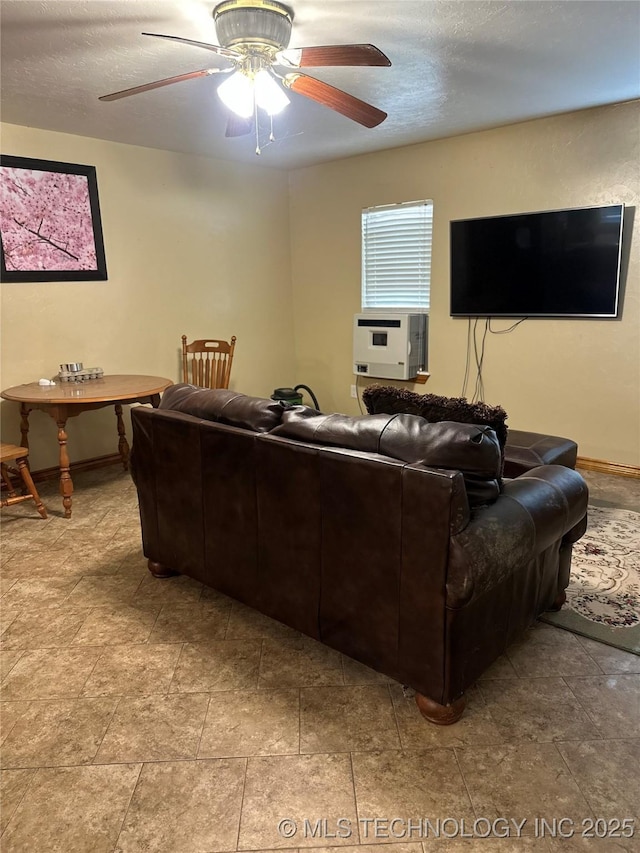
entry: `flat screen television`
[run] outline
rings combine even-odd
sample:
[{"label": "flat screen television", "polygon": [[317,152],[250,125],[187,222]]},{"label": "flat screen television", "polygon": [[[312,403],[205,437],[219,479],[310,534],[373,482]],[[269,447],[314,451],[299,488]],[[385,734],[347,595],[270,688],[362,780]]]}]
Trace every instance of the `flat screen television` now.
[{"label": "flat screen television", "polygon": [[616,318],[619,310],[619,287],[624,204],[451,221],[450,228],[451,267],[451,317],[569,317]]}]

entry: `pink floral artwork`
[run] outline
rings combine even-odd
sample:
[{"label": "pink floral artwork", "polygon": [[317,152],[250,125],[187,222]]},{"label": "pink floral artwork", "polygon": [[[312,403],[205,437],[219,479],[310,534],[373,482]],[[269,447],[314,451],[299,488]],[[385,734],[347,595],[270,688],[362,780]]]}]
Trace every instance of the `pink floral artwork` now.
[{"label": "pink floral artwork", "polygon": [[72,280],[106,278],[95,174],[93,167],[3,156],[0,168],[0,232],[2,244],[2,272],[5,281]]},{"label": "pink floral artwork", "polygon": [[2,232],[6,266],[8,270],[96,270],[97,266],[87,176],[2,167],[0,228]]}]

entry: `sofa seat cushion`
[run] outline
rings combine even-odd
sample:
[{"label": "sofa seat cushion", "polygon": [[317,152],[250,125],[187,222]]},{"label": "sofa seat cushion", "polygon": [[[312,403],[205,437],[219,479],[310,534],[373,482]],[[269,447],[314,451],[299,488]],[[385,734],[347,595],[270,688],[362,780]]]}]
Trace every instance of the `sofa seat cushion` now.
[{"label": "sofa seat cushion", "polygon": [[252,397],[228,389],[207,389],[184,383],[180,383],[169,387],[163,394],[159,408],[180,412],[205,420],[223,423],[234,427],[247,429],[259,433],[268,432],[280,423],[283,410],[282,405],[278,402],[267,399]]},{"label": "sofa seat cushion", "polygon": [[483,426],[447,422],[431,423],[418,416],[404,414],[355,417],[339,414],[324,415],[304,406],[295,406],[284,410],[281,423],[271,434],[311,443],[379,454],[411,464],[420,463],[428,467],[457,470],[463,474],[470,504],[474,505],[494,501],[500,493],[501,456],[499,444],[493,430]]},{"label": "sofa seat cushion", "polygon": [[504,476],[511,478],[517,477],[540,465],[551,464],[560,465],[571,468],[575,468],[577,457],[577,444],[570,439],[531,432],[509,429],[505,450]]}]

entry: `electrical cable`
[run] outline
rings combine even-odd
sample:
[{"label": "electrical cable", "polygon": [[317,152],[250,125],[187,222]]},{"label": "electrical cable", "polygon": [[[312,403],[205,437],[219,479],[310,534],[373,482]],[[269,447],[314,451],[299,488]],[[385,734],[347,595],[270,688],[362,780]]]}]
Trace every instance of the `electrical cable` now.
[{"label": "electrical cable", "polygon": [[474,348],[476,363],[476,382],[472,402],[484,401],[484,385],[482,372],[485,352],[486,337],[489,325],[489,318],[486,318],[484,331],[480,347],[480,352],[478,355],[478,345],[476,331],[478,318],[474,326]]},{"label": "electrical cable", "polygon": [[363,410],[360,396],[359,391],[359,383],[360,375],[356,373],[356,381],[355,385],[356,391],[356,397],[358,401],[358,404],[361,415],[365,414]]},{"label": "electrical cable", "polygon": [[478,348],[477,330],[478,326],[479,318],[476,318],[473,326],[473,349],[475,364],[475,373],[476,373],[473,393],[471,399],[473,403],[477,398],[479,390],[481,363]]},{"label": "electrical cable", "polygon": [[472,327],[472,318],[468,317],[465,370],[461,394],[460,396],[464,398],[467,392],[467,387],[469,379],[471,358],[471,340],[473,336],[473,349],[476,371],[474,390],[471,402],[484,401],[484,390],[483,367],[486,345],[486,339],[488,332],[495,335],[508,334],[529,318],[525,317],[518,320],[506,329],[500,330],[491,329],[491,317],[485,318],[485,326],[480,343],[477,336],[479,317],[475,318]]},{"label": "electrical cable", "polygon": [[480,364],[478,348],[477,331],[479,319],[480,318],[476,317],[473,326],[473,352],[475,363],[475,373],[476,373],[473,393],[471,398],[471,402],[475,402],[477,397],[480,377]]},{"label": "electrical cable", "polygon": [[518,326],[526,320],[530,318],[526,317],[523,317],[513,324],[509,328],[501,330],[495,330],[491,329],[491,318],[489,318],[489,332],[495,335],[506,334],[511,332]]},{"label": "electrical cable", "polygon": [[466,390],[469,376],[470,362],[470,348],[471,326],[471,319],[469,316],[468,321],[466,349],[466,356],[465,371],[462,388],[460,396],[464,398],[466,395]]}]

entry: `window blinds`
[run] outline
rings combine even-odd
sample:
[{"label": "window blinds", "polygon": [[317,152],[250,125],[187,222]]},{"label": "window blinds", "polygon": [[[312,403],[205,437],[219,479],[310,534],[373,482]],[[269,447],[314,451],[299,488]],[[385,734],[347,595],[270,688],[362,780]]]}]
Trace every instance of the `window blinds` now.
[{"label": "window blinds", "polygon": [[430,302],[430,286],[433,204],[431,200],[413,202],[365,209],[362,213],[362,309],[411,309],[428,310]]}]

